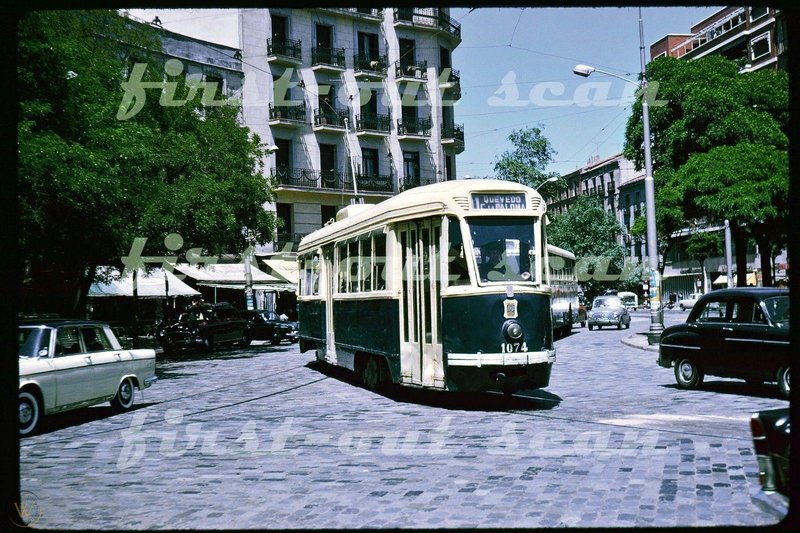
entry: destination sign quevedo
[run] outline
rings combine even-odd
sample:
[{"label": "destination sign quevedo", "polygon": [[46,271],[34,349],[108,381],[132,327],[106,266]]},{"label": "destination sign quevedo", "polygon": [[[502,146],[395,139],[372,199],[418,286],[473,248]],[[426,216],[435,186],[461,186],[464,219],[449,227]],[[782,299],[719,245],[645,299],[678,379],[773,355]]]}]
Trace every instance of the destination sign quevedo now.
[{"label": "destination sign quevedo", "polygon": [[527,208],[526,197],[524,193],[506,193],[502,194],[482,193],[476,193],[472,195],[472,206],[474,209],[491,210],[519,210]]}]

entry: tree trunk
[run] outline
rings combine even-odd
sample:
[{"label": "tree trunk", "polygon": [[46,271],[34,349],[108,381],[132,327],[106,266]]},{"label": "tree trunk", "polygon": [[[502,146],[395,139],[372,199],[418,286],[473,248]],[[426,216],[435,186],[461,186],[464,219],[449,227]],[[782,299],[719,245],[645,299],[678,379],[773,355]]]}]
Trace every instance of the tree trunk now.
[{"label": "tree trunk", "polygon": [[730,224],[732,238],[735,250],[736,276],[736,287],[742,287],[746,286],[747,270],[747,255],[746,244],[747,236],[743,229],[739,228],[732,220]]},{"label": "tree trunk", "polygon": [[772,265],[772,245],[769,239],[766,235],[761,234],[756,237],[756,241],[758,245],[760,254],[760,266],[762,274],[762,286],[767,287],[773,286]]}]

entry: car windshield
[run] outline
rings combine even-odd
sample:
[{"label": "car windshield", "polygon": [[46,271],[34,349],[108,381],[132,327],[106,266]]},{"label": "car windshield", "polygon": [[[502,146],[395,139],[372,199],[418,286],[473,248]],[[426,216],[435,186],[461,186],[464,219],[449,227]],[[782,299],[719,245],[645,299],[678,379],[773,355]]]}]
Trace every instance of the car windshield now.
[{"label": "car windshield", "polygon": [[789,319],[789,300],[788,296],[777,296],[764,299],[764,304],[771,321],[775,323],[788,323]]},{"label": "car windshield", "polygon": [[23,327],[19,329],[18,338],[19,348],[18,352],[20,357],[30,357],[45,356],[49,355],[49,349],[51,329]]},{"label": "car windshield", "polygon": [[594,308],[613,307],[621,307],[623,302],[617,297],[599,297],[594,300],[593,306]]},{"label": "car windshield", "polygon": [[535,247],[534,235],[535,219],[531,217],[482,217],[468,219],[477,268],[481,281],[532,281],[536,279],[535,267],[532,263]]}]

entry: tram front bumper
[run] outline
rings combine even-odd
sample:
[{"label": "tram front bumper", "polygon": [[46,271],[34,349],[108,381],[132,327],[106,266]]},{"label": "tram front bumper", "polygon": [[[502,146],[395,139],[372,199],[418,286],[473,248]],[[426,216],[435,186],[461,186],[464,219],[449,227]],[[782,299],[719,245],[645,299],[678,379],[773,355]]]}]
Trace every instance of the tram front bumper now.
[{"label": "tram front bumper", "polygon": [[536,389],[546,387],[549,383],[552,364],[555,360],[555,349],[539,352],[471,354],[448,353],[447,360],[446,381],[448,390],[467,392],[487,391],[512,392],[519,390]]}]

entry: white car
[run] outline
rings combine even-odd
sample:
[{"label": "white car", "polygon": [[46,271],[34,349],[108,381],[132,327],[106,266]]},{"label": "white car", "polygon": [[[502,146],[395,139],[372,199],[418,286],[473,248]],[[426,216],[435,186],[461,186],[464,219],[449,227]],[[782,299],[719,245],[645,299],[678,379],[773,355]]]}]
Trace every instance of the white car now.
[{"label": "white car", "polygon": [[678,306],[681,311],[692,308],[698,299],[704,293],[693,293],[688,296],[688,298],[682,299],[678,302]]},{"label": "white car", "polygon": [[155,383],[155,351],[151,349],[124,350],[108,325],[100,322],[64,319],[51,319],[34,321],[21,321],[18,334],[19,348],[19,431],[22,436],[34,431],[43,416],[109,401],[116,410],[125,411],[133,407],[135,388],[142,390]]}]

